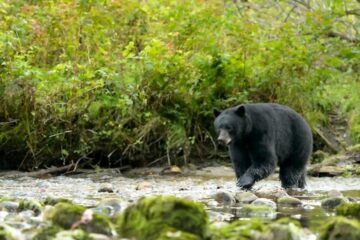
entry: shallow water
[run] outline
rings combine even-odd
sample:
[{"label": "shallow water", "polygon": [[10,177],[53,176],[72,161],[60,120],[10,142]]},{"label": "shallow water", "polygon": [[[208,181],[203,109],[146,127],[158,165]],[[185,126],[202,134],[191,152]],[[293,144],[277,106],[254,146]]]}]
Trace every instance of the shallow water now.
[{"label": "shallow water", "polygon": [[[19,198],[36,199],[40,200],[50,196],[70,199],[77,203],[87,206],[93,206],[103,199],[114,198],[121,198],[124,202],[124,207],[143,196],[156,195],[173,195],[207,203],[216,192],[223,191],[234,193],[238,190],[235,185],[235,180],[232,168],[220,167],[213,167],[177,175],[159,175],[159,169],[146,169],[130,172],[124,175],[117,173],[113,170],[105,170],[101,172],[68,176],[61,176],[42,179],[25,177],[20,179],[0,178],[0,195]],[[346,196],[353,197],[356,201],[360,201],[360,178],[345,178],[341,177],[331,178],[327,177],[319,178],[308,177],[306,191],[296,192],[291,195],[301,199],[305,205],[301,208],[284,208],[278,209],[275,218],[286,216],[299,219],[304,226],[309,226],[313,223],[320,222],[334,213],[321,209],[320,200],[325,197],[328,191],[333,190],[341,191]],[[217,207],[208,209],[212,220],[231,220],[242,218],[238,213],[239,207]],[[277,175],[275,174],[255,184],[254,190],[272,188],[280,186]],[[98,192],[103,187],[111,190],[114,192]]]}]

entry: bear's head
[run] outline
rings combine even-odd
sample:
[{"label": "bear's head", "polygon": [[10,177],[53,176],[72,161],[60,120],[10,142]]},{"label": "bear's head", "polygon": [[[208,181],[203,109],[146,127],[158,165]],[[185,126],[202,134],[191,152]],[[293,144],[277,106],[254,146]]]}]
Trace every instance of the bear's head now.
[{"label": "bear's head", "polygon": [[246,115],[245,106],[240,105],[238,106],[221,111],[214,109],[215,120],[214,123],[215,129],[218,135],[217,141],[222,144],[228,145],[237,140],[241,140],[244,135],[247,128],[246,123]]}]

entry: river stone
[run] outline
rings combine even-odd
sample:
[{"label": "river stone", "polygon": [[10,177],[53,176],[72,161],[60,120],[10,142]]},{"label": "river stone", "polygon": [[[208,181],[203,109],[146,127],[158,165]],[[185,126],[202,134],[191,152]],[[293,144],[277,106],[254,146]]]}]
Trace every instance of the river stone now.
[{"label": "river stone", "polygon": [[327,198],[322,200],[321,202],[321,206],[325,209],[333,209],[340,205],[340,204],[348,202],[346,201],[348,200],[342,197],[334,197],[332,198]]},{"label": "river stone", "polygon": [[111,240],[111,238],[105,235],[101,234],[90,233],[89,235],[89,239],[94,240]]},{"label": "river stone", "polygon": [[251,203],[253,204],[251,205],[254,205],[267,206],[273,209],[276,209],[276,203],[273,201],[269,199],[263,198],[259,198],[257,199]]},{"label": "river stone", "polygon": [[315,234],[313,234],[308,230],[304,228],[304,229],[301,228],[295,224],[291,222],[290,223],[284,224],[274,223],[270,224],[271,229],[273,234],[273,239],[276,240],[297,240],[304,239],[308,240],[313,239],[315,240],[316,238]]},{"label": "river stone", "polygon": [[233,195],[229,192],[222,191],[217,193],[212,197],[220,204],[223,205],[228,205],[230,206],[235,205],[236,200],[235,199]]},{"label": "river stone", "polygon": [[16,212],[19,208],[19,203],[11,201],[3,201],[1,202],[0,203],[0,210],[4,210],[10,212]]},{"label": "river stone", "polygon": [[276,188],[263,188],[256,191],[255,193],[258,197],[263,198],[268,198],[274,200],[278,199],[279,198],[284,196],[288,196],[288,194],[284,189],[279,187],[274,187]]},{"label": "river stone", "polygon": [[98,205],[94,208],[92,210],[96,213],[106,216],[113,216],[117,214],[123,209],[126,207],[126,203],[120,199],[114,198],[110,198],[108,199],[104,199],[100,201]]},{"label": "river stone", "polygon": [[340,191],[336,190],[331,190],[327,193],[328,197],[332,198],[337,197],[343,197],[343,195]]},{"label": "river stone", "polygon": [[269,206],[270,205],[260,205],[248,204],[244,204],[237,212],[237,216],[241,218],[241,217],[245,217],[264,218],[271,218],[271,219],[276,217],[276,213],[274,208]]},{"label": "river stone", "polygon": [[236,202],[246,204],[248,204],[256,200],[257,199],[259,198],[254,194],[250,192],[241,191],[243,192],[238,192],[235,194],[235,198]]},{"label": "river stone", "polygon": [[286,196],[278,198],[277,202],[279,206],[284,207],[299,207],[303,205],[302,201],[294,197],[289,196]]},{"label": "river stone", "polygon": [[360,239],[360,222],[356,220],[351,220],[344,217],[337,217],[333,219],[331,219],[327,222],[320,235],[319,240],[356,240]]}]

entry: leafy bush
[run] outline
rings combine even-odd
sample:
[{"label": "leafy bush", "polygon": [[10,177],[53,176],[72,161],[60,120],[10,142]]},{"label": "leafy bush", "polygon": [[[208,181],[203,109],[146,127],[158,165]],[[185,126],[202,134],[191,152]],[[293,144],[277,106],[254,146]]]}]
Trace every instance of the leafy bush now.
[{"label": "leafy bush", "polygon": [[107,162],[111,165],[123,164],[129,161],[133,164],[143,164],[159,158],[178,164],[188,161],[189,156],[205,157],[213,152],[212,135],[212,107],[222,108],[245,102],[271,101],[290,105],[304,115],[312,125],[326,124],[329,111],[338,106],[349,119],[352,137],[356,142],[360,142],[359,107],[359,33],[355,31],[359,24],[359,14],[350,10],[356,8],[356,1],[307,1],[274,2],[270,1],[199,1],[151,0],[147,1],[61,0],[43,1],[5,0],[0,2],[0,131],[0,153],[4,167],[36,168],[44,165],[61,164],[78,161]]}]

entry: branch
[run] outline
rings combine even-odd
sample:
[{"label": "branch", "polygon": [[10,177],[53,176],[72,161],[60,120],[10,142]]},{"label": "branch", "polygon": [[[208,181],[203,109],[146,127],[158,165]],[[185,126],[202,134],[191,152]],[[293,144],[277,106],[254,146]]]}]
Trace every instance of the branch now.
[{"label": "branch", "polygon": [[49,174],[59,173],[68,171],[72,168],[73,168],[75,164],[73,163],[70,164],[65,166],[59,167],[51,167],[47,169],[42,169],[37,171],[31,172],[22,172],[13,174],[12,172],[1,175],[1,177],[13,178],[30,177],[40,177]]}]

